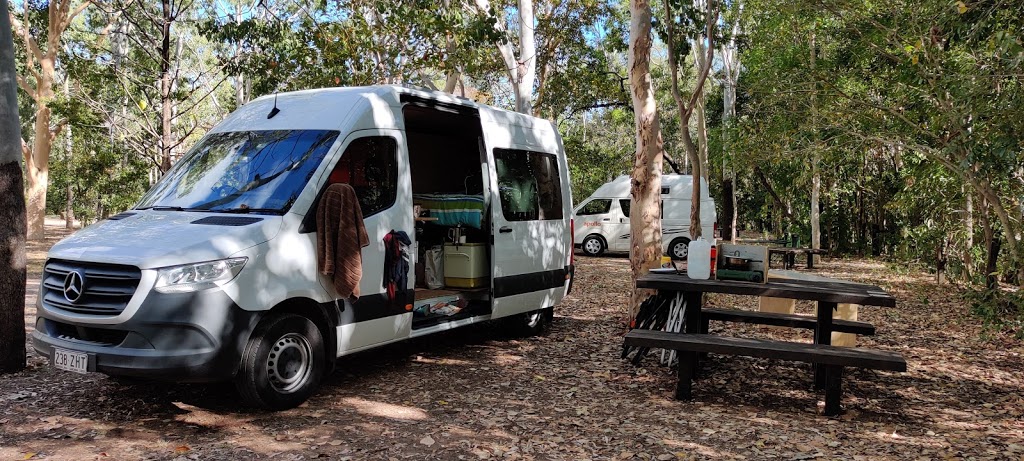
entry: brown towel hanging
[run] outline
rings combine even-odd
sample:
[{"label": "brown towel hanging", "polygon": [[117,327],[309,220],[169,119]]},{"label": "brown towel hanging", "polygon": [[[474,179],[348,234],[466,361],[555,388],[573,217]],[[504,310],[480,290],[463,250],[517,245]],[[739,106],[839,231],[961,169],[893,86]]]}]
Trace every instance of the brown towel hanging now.
[{"label": "brown towel hanging", "polygon": [[338,183],[328,187],[321,198],[317,210],[317,241],[318,269],[320,274],[331,277],[335,291],[342,298],[359,297],[359,283],[362,274],[361,257],[361,248],[367,246],[369,242],[358,201],[354,189],[347,184]]}]

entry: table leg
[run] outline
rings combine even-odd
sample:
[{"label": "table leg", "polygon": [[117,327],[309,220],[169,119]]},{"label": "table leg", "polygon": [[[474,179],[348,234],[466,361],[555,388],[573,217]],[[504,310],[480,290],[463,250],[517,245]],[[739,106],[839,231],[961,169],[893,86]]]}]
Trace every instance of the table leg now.
[{"label": "table leg", "polygon": [[[688,334],[700,334],[702,325],[701,313],[703,293],[699,292],[684,292],[685,304],[684,319],[684,331]],[[700,362],[700,354],[684,352],[679,355],[680,371],[685,360],[690,362],[689,372],[692,379],[698,377],[700,373],[699,360]],[[682,375],[680,375],[680,385],[682,385]]]},{"label": "table leg", "polygon": [[813,269],[814,267],[814,255],[811,251],[806,253],[807,257],[807,269]]},{"label": "table leg", "polygon": [[825,370],[825,401],[824,416],[836,416],[840,414],[841,410],[841,401],[842,389],[841,384],[843,371],[843,367],[839,366],[822,366]]},{"label": "table leg", "polygon": [[686,292],[684,295],[686,304],[684,314],[684,324],[685,332],[689,334],[694,334],[701,333],[700,328],[701,322],[702,292]]},{"label": "table leg", "polygon": [[695,375],[695,371],[696,353],[685,351],[678,351],[679,356],[678,369],[678,381],[675,396],[676,400],[690,400],[692,393],[692,381]]},{"label": "table leg", "polygon": [[[838,307],[837,303],[820,301],[817,304],[817,320],[814,338],[814,344],[831,345],[831,338],[833,319],[833,313]],[[819,390],[825,388],[825,366],[814,364],[814,380],[815,388]]]}]

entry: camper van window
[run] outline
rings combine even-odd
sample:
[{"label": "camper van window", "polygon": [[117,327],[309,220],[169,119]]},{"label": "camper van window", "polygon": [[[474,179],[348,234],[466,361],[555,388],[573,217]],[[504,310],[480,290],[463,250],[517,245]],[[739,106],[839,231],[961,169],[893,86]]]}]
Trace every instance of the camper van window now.
[{"label": "camper van window", "polygon": [[550,154],[522,150],[502,149],[494,149],[499,192],[504,218],[509,221],[543,220],[562,219],[562,195],[558,169],[557,158]]},{"label": "camper van window", "polygon": [[316,130],[282,130],[278,131],[253,131],[213,133],[206,137],[178,162],[140,202],[137,208],[163,207],[188,211],[262,212],[283,213],[287,211],[318,167],[338,135],[338,131]]},{"label": "camper van window", "polygon": [[600,199],[596,200],[592,200],[580,209],[577,215],[590,215],[605,214],[609,212],[611,204],[611,200],[603,200]]},{"label": "camper van window", "polygon": [[363,216],[366,217],[389,208],[395,203],[397,192],[397,161],[396,156],[397,146],[394,138],[383,136],[356,138],[347,147],[331,174],[327,185],[338,183],[346,183],[352,186],[358,198]]},{"label": "camper van window", "polygon": [[628,218],[629,216],[630,218],[630,209],[631,201],[628,199],[622,199],[618,202],[620,203],[620,207],[624,216]]}]

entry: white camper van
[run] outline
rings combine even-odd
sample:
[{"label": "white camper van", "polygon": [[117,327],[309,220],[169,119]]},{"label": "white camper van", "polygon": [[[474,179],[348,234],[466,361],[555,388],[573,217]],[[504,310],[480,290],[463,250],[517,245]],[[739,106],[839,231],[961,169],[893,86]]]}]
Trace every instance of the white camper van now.
[{"label": "white camper van", "polygon": [[[631,244],[629,219],[631,199],[631,178],[624,174],[604,184],[574,210],[576,226],[574,234],[574,245],[588,255],[597,256],[606,251],[619,252],[629,252]],[[662,233],[663,253],[677,260],[686,259],[691,238],[689,231],[692,193],[692,177],[688,175],[668,174],[662,176],[661,188],[662,206]],[[709,196],[707,182],[701,178],[701,213],[702,235],[706,238],[711,238],[717,229],[717,216],[714,202]]]},{"label": "white camper van", "polygon": [[[246,402],[273,410],[297,406],[312,394],[337,357],[397,341],[498,318],[526,333],[538,333],[551,319],[553,308],[567,294],[572,277],[571,198],[567,165],[560,136],[551,122],[442,94],[394,86],[310,90],[269,96],[247,103],[215,127],[156,184],[134,208],[84,229],[53,246],[45,264],[32,343],[57,368],[74,372],[178,381],[234,380]],[[353,190],[365,231],[353,242],[318,232],[318,207],[327,188]],[[335,281],[318,268],[319,248],[332,241],[361,261],[361,277],[350,293],[337,293]],[[418,270],[426,253],[450,263],[430,274],[443,285],[428,288]]]}]

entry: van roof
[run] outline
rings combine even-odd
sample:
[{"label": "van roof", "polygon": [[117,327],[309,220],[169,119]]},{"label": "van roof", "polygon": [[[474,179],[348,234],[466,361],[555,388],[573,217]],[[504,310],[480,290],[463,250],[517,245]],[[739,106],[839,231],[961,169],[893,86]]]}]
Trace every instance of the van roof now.
[{"label": "van roof", "polygon": [[[504,124],[555,130],[550,121],[482,104],[444,92],[396,85],[378,85],[359,87],[339,87],[304,90],[265,95],[253,100],[239,108],[214,128],[210,132],[240,131],[244,130],[307,129],[340,130],[349,128],[358,121],[350,118],[368,117],[366,124],[381,128],[402,128],[401,120],[394,120],[393,111],[376,111],[377,108],[400,107],[402,94],[479,110],[482,118]],[[266,118],[275,105],[281,111],[271,119]]]},{"label": "van roof", "polygon": [[[667,187],[669,190],[668,194],[661,194],[664,196],[689,199],[692,192],[692,175],[668,174],[662,174],[662,193]],[[621,175],[599,187],[591,196],[593,198],[625,198],[631,196],[631,177],[627,175]],[[707,181],[702,178],[701,183],[702,186],[701,191],[702,200],[707,200],[709,197]]]}]

